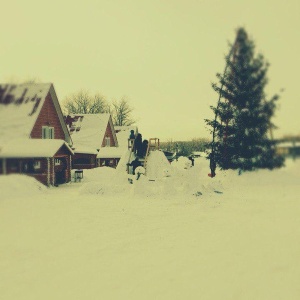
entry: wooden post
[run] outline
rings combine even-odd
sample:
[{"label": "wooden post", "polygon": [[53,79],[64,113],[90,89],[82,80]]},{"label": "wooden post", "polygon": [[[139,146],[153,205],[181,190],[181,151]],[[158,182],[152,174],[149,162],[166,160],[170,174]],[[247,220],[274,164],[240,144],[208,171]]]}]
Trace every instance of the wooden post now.
[{"label": "wooden post", "polygon": [[47,158],[47,185],[50,186],[50,158]]},{"label": "wooden post", "polygon": [[55,183],[55,172],[54,167],[55,169],[55,165],[54,161],[55,163],[55,158],[53,158],[55,157],[51,158],[52,164],[52,184],[54,187]]}]

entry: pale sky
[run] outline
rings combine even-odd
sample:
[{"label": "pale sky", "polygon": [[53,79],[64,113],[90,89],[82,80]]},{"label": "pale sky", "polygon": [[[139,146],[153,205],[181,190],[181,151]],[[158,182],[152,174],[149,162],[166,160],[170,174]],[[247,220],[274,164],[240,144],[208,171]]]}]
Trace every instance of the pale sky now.
[{"label": "pale sky", "polygon": [[228,41],[234,41],[236,27],[244,26],[256,44],[256,50],[262,53],[271,65],[268,72],[269,84],[266,90],[269,97],[285,88],[274,122],[280,129],[275,132],[275,136],[286,134],[300,134],[300,94],[299,90],[300,48],[300,0],[167,0],[88,0],[82,1],[68,0],[18,0],[1,3],[0,31],[1,43],[0,52],[2,60],[0,71],[0,82],[6,83],[11,78],[26,79],[35,77],[44,82],[53,82],[59,99],[63,100],[65,96],[82,88],[101,93],[109,99],[119,99],[125,94],[135,109],[134,113],[138,127],[144,138],[157,137],[163,140],[186,140],[199,137],[210,137],[203,119],[213,117],[209,105],[216,105],[218,95],[211,89],[211,82],[216,81],[215,73],[223,71],[225,63],[224,56],[228,51]]}]

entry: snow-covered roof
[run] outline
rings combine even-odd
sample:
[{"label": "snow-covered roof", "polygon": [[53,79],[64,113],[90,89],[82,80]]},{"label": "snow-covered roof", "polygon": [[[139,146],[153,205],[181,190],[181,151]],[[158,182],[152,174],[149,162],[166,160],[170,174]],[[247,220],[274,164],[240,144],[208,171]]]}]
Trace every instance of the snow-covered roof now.
[{"label": "snow-covered roof", "polygon": [[121,158],[124,154],[126,151],[127,150],[123,148],[125,147],[102,147],[99,152],[97,156],[97,158]]},{"label": "snow-covered roof", "polygon": [[139,133],[138,132],[138,130],[137,126],[131,125],[129,126],[115,126],[115,130],[116,132],[123,131],[127,131],[131,132],[129,131],[134,130],[135,134]]},{"label": "snow-covered roof", "polygon": [[72,150],[67,144],[64,140],[56,139],[16,139],[8,142],[0,146],[0,158],[15,158],[44,157],[42,158],[49,157],[53,157],[60,148],[64,145],[67,147],[71,154],[73,154]]},{"label": "snow-covered roof", "polygon": [[111,121],[111,115],[106,113],[107,114],[74,114],[67,116],[67,122],[73,142],[75,148],[75,152],[81,151],[81,149],[85,149],[90,152],[92,151],[94,153],[96,150],[101,148],[104,137],[109,122],[111,125],[116,144],[117,144],[117,139],[113,129],[113,125]]},{"label": "snow-covered roof", "polygon": [[95,148],[87,147],[80,145],[77,147],[73,149],[74,153],[89,154],[98,154],[98,152]]},{"label": "snow-covered roof", "polygon": [[0,117],[1,121],[0,132],[0,140],[8,140],[16,138],[29,138],[34,125],[42,107],[51,85],[49,82],[44,84],[22,84],[18,85],[8,84],[0,84]]},{"label": "snow-covered roof", "polygon": [[60,107],[52,83],[29,83],[27,84],[0,84],[0,118],[1,122],[0,129],[0,141],[3,142],[14,139],[25,138],[29,138],[32,130],[49,92],[51,95],[66,137],[67,142],[72,143],[66,126],[64,122]]},{"label": "snow-covered roof", "polygon": [[118,143],[120,147],[128,149],[128,139],[130,135],[130,131],[133,129],[136,136],[138,132],[138,130],[136,126],[115,126],[115,130],[118,131],[116,135],[117,135]]}]

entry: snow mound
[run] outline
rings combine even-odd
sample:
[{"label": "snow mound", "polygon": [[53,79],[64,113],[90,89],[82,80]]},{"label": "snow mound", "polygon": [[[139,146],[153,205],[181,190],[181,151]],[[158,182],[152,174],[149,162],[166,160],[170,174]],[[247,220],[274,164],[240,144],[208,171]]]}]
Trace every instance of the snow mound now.
[{"label": "snow mound", "polygon": [[110,178],[114,175],[116,171],[114,168],[108,167],[99,167],[97,168],[91,169],[87,169],[83,170],[83,177],[82,182],[87,183],[85,182],[104,181],[110,181]]},{"label": "snow mound", "polygon": [[209,169],[207,160],[202,158],[195,160],[195,165],[193,168],[189,163],[191,162],[185,157],[181,157],[176,163],[171,165],[167,162],[165,165],[165,159],[161,156],[159,151],[151,153],[149,157],[150,162],[147,166],[146,176],[141,176],[139,180],[133,180],[133,186],[132,195],[139,198],[156,198],[160,199],[189,198],[210,196],[216,193],[221,195],[224,191],[221,178],[210,178],[207,175]]},{"label": "snow mound", "polygon": [[135,171],[136,174],[143,174],[143,176],[146,172],[145,168],[141,166],[140,166],[136,168]]},{"label": "snow mound", "polygon": [[190,160],[186,157],[182,156],[180,156],[176,162],[176,160],[172,162],[172,166],[173,166],[179,169],[187,169],[191,168],[192,164]]},{"label": "snow mound", "polygon": [[122,156],[119,162],[118,163],[116,170],[120,172],[126,172],[127,168],[127,164],[129,161],[129,157],[131,162],[133,160],[135,159],[135,154],[130,152],[132,151],[130,150],[126,150]]},{"label": "snow mound", "polygon": [[80,189],[79,194],[84,195],[95,195],[112,196],[120,194],[125,195],[129,193],[128,185],[129,185],[128,181],[128,177],[126,173],[122,173],[113,168],[107,167],[101,167],[93,169],[83,171],[87,174],[84,174],[83,184]]},{"label": "snow mound", "polygon": [[0,175],[0,183],[1,195],[0,200],[5,199],[3,200],[25,197],[29,197],[41,195],[47,193],[47,187],[45,186],[34,178],[26,175],[12,174],[10,175]]},{"label": "snow mound", "polygon": [[148,178],[154,180],[160,178],[166,177],[166,173],[167,173],[169,177],[171,172],[170,165],[170,164],[162,151],[151,151],[147,159],[146,172]]}]

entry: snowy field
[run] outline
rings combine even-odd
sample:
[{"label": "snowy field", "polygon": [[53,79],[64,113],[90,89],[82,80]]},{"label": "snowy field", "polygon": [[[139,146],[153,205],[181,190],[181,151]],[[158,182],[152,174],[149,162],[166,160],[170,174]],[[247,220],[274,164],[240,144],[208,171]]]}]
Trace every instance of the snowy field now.
[{"label": "snowy field", "polygon": [[184,169],[187,163],[183,160],[169,166],[160,161],[158,156],[156,160],[162,167],[149,167],[147,175],[129,185],[128,177],[124,172],[104,167],[84,172],[84,179],[79,183],[72,183],[56,188],[46,188],[31,178],[20,175],[0,176],[0,298],[5,300],[84,299],[249,299],[278,299],[295,300],[300,298],[300,161],[286,161],[286,167],[275,171],[265,170],[239,175],[232,171],[223,172],[219,171],[214,179],[208,177],[208,162],[201,158],[195,159],[195,167]]}]

